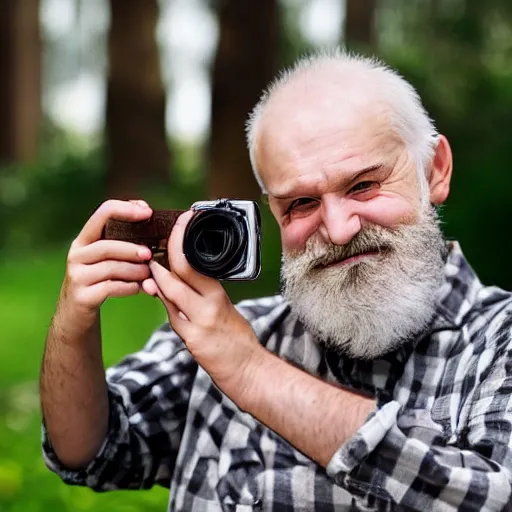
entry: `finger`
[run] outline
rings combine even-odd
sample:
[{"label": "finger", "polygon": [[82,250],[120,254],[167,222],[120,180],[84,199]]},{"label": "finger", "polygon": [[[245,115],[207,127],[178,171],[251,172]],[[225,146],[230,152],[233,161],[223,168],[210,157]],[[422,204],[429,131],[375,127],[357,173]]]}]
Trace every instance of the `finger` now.
[{"label": "finger", "polygon": [[150,218],[152,214],[151,208],[143,201],[131,201],[109,200],[100,205],[100,206],[92,215],[86,223],[74,242],[76,246],[82,247],[100,239],[105,225],[109,219],[113,219],[127,221],[142,221]]},{"label": "finger", "polygon": [[142,282],[142,290],[149,295],[153,296],[158,297],[163,301],[166,306],[169,305],[171,309],[175,310],[179,318],[187,321],[189,320],[183,312],[178,310],[173,304],[166,300],[162,293],[160,291],[154,279],[150,278]]},{"label": "finger", "polygon": [[188,224],[194,215],[194,211],[190,210],[180,216],[174,226],[169,239],[168,245],[169,265],[173,272],[182,280],[192,287],[195,291],[204,296],[222,287],[218,281],[210,277],[204,275],[195,270],[189,263],[186,258],[183,251],[183,243],[185,231]]},{"label": "finger", "polygon": [[128,242],[116,240],[100,240],[70,252],[69,261],[73,263],[91,264],[107,260],[127,261],[136,263],[150,260],[152,255],[151,251],[148,247]]},{"label": "finger", "polygon": [[154,279],[150,277],[151,278],[145,279],[142,283],[142,290],[147,294],[153,296],[157,296],[158,287]]},{"label": "finger", "polygon": [[152,276],[157,286],[158,290],[162,293],[166,300],[172,303],[190,319],[200,314],[201,308],[201,304],[205,299],[172,272],[167,271],[164,267],[155,261],[151,261],[149,265]]},{"label": "finger", "polygon": [[186,340],[186,327],[191,325],[186,317],[172,302],[168,301],[160,289],[159,290],[157,286],[157,296],[159,297],[167,311],[169,319],[169,323],[175,331],[182,339]]},{"label": "finger", "polygon": [[141,288],[140,283],[111,280],[100,282],[91,286],[82,288],[75,299],[79,304],[85,307],[95,308],[109,298],[127,297],[128,296],[137,295]]},{"label": "finger", "polygon": [[83,285],[88,286],[104,281],[110,280],[132,282],[141,282],[150,277],[150,271],[147,264],[137,264],[112,260],[106,260],[92,265],[82,266],[70,270],[69,272],[74,281]]}]

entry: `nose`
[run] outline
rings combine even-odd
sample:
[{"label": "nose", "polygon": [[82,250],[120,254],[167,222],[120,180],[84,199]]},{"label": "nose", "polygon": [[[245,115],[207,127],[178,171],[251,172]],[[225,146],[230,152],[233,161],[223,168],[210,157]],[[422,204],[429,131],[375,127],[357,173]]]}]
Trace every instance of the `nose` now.
[{"label": "nose", "polygon": [[360,231],[362,226],[360,216],[355,212],[350,200],[343,197],[324,197],[321,208],[322,220],[322,224],[318,230],[326,242],[330,242],[337,245],[343,245],[347,243]]}]

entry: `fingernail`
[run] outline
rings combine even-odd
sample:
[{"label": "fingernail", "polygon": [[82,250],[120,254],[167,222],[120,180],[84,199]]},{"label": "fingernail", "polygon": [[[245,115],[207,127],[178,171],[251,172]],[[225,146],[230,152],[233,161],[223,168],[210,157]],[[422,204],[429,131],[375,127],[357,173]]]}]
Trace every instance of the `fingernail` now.
[{"label": "fingernail", "polygon": [[149,259],[151,256],[151,251],[147,248],[146,247],[142,247],[137,250],[137,255],[141,258],[145,259]]},{"label": "fingernail", "polygon": [[144,200],[137,200],[136,202],[137,206],[142,207],[140,208],[145,209],[149,208],[149,206]]}]

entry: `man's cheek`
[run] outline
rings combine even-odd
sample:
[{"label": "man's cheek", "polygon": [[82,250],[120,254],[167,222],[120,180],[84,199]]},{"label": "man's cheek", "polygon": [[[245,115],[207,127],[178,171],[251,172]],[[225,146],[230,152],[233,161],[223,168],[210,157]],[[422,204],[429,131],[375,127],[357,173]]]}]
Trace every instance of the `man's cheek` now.
[{"label": "man's cheek", "polygon": [[307,241],[317,228],[310,223],[302,221],[294,221],[287,226],[281,228],[281,236],[284,253],[287,253],[299,250],[299,251],[303,250]]},{"label": "man's cheek", "polygon": [[389,197],[382,195],[377,200],[367,203],[361,207],[360,216],[363,220],[363,223],[375,224],[387,228],[393,228],[405,224],[412,224],[417,221],[419,213],[414,206],[403,198]]}]

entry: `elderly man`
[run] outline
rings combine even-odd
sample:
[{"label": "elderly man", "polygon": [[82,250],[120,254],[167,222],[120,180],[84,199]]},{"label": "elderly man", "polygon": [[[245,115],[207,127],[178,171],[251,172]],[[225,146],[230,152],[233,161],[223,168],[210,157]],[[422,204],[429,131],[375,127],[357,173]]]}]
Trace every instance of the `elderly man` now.
[{"label": "elderly man", "polygon": [[[149,218],[152,209],[142,202],[107,202],[94,213],[72,245],[61,297],[49,332],[41,377],[45,461],[66,482],[96,489],[147,488],[156,483],[170,487],[169,511],[249,510],[302,511],[355,510],[501,510],[511,506],[511,350],[512,303],[510,293],[481,285],[456,243],[444,241],[435,210],[447,197],[453,164],[447,138],[437,133],[412,86],[380,62],[335,51],[302,60],[272,84],[251,114],[247,131],[250,155],[255,172],[282,232],[282,295],[232,305],[219,282],[193,271],[181,251],[182,237],[191,212],[183,213],[169,240],[170,272],[150,259],[149,249],[124,242],[99,240],[109,217],[133,221]],[[99,307],[106,298],[135,294],[141,289],[162,299],[170,321],[154,332],[144,349],[102,373]]]}]

